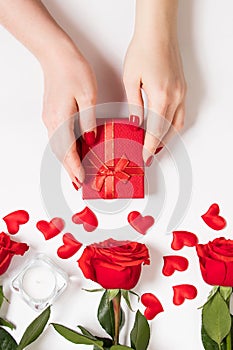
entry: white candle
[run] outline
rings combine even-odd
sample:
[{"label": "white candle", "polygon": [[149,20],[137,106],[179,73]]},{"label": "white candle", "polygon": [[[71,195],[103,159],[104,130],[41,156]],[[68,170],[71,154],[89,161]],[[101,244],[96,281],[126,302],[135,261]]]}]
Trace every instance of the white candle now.
[{"label": "white candle", "polygon": [[56,286],[56,278],[52,270],[47,267],[43,266],[35,266],[28,269],[23,276],[22,281],[22,286],[24,291],[29,297],[33,299],[40,300],[46,299],[50,297],[54,291]]}]

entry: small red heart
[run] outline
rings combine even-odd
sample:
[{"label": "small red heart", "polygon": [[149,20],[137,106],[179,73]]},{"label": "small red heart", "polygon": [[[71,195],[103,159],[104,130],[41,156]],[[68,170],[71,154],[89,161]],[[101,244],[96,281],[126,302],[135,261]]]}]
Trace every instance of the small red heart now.
[{"label": "small red heart", "polygon": [[215,230],[222,230],[226,225],[226,221],[223,217],[219,215],[220,210],[218,204],[215,203],[211,205],[206,213],[201,216],[204,222],[211,228]]},{"label": "small red heart", "polygon": [[72,221],[76,224],[83,224],[84,229],[88,232],[91,232],[95,230],[98,226],[98,221],[96,216],[92,210],[87,207],[85,207],[81,212],[77,213],[72,216]]},{"label": "small red heart", "polygon": [[82,244],[74,238],[74,236],[70,233],[65,233],[63,236],[63,243],[65,244],[58,248],[57,253],[59,257],[63,259],[67,259],[71,257],[81,248]]},{"label": "small red heart", "polygon": [[198,239],[196,235],[194,233],[186,231],[174,231],[173,234],[173,240],[171,244],[171,248],[174,250],[179,250],[183,248],[185,246],[191,247],[196,246],[197,242],[198,244]]},{"label": "small red heart", "polygon": [[177,305],[182,305],[186,298],[191,300],[197,297],[197,290],[195,286],[187,284],[183,284],[181,285],[177,285],[172,287],[174,292],[173,301],[174,304]]},{"label": "small red heart", "polygon": [[165,256],[163,257],[164,261],[164,264],[162,272],[165,276],[171,276],[176,270],[179,271],[185,271],[188,267],[189,264],[187,259],[185,257],[173,255],[169,255],[171,256]]},{"label": "small red heart", "polygon": [[38,222],[37,221],[36,227],[37,227],[39,231],[41,231],[44,236],[45,240],[48,240],[54,237],[60,233],[64,229],[65,225],[65,223],[63,219],[56,217],[49,222],[42,220]]},{"label": "small red heart", "polygon": [[147,320],[152,320],[155,316],[161,312],[165,311],[164,310],[161,303],[160,302],[156,296],[151,293],[146,293],[141,296],[141,301],[142,303],[146,308],[144,312],[144,316],[145,316]]},{"label": "small red heart", "polygon": [[29,213],[24,210],[17,210],[5,216],[3,219],[5,222],[7,226],[8,232],[11,234],[16,234],[19,230],[19,226],[28,222],[29,220]]},{"label": "small red heart", "polygon": [[154,221],[155,221],[153,217],[148,215],[143,217],[138,211],[133,211],[128,214],[128,221],[129,223],[135,230],[144,235],[148,230],[152,225],[153,227]]}]

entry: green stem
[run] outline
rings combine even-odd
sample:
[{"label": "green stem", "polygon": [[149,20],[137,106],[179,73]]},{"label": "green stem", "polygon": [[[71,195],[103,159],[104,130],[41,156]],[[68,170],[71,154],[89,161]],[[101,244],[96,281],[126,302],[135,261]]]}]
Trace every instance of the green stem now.
[{"label": "green stem", "polygon": [[232,342],[231,337],[231,331],[230,331],[226,338],[226,350],[232,350],[232,345],[231,347]]},{"label": "green stem", "polygon": [[112,301],[113,303],[114,314],[115,328],[114,341],[114,345],[118,345],[119,341],[120,323],[120,313],[121,295],[121,291],[119,291],[119,293],[114,297]]},{"label": "green stem", "polygon": [[[232,338],[231,334],[232,330],[232,324],[231,327],[230,331],[227,336],[226,339],[226,350],[232,350]],[[232,290],[228,300],[227,301],[229,309],[229,313],[230,311],[230,301],[232,292]]]}]

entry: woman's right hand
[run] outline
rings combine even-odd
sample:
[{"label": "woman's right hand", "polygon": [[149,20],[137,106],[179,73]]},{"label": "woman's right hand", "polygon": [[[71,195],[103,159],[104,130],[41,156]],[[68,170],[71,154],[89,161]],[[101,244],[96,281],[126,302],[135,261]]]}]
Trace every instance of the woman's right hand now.
[{"label": "woman's right hand", "polygon": [[94,143],[96,132],[96,123],[94,109],[96,103],[97,87],[95,76],[89,64],[72,42],[67,45],[62,46],[60,52],[56,50],[52,56],[43,60],[42,65],[44,76],[44,83],[43,120],[47,128],[53,152],[62,163],[67,171],[76,190],[80,188],[84,180],[85,175],[76,146],[76,139],[74,129],[74,118],[71,117],[79,110],[79,125],[80,131],[85,141],[90,145]]}]

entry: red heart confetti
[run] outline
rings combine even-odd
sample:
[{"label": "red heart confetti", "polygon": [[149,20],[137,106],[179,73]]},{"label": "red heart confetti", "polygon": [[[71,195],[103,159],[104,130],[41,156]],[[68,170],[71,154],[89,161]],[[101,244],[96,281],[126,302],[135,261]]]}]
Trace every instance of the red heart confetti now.
[{"label": "red heart confetti", "polygon": [[147,320],[152,320],[155,316],[161,312],[165,311],[164,310],[161,303],[155,295],[151,293],[146,293],[141,296],[141,301],[142,303],[146,308],[144,312],[144,316],[145,316]]},{"label": "red heart confetti", "polygon": [[174,292],[173,301],[174,304],[178,306],[184,303],[185,299],[189,299],[191,300],[197,297],[197,290],[195,286],[187,284],[183,284],[181,285],[177,285],[172,287]]},{"label": "red heart confetti", "polygon": [[171,276],[176,270],[179,271],[185,271],[188,267],[188,261],[185,257],[173,255],[169,255],[171,256],[165,256],[163,257],[164,261],[164,264],[162,272],[164,276]]},{"label": "red heart confetti", "polygon": [[37,221],[36,227],[37,227],[39,231],[41,231],[44,236],[45,240],[48,240],[58,235],[64,229],[65,225],[65,224],[64,220],[58,217],[55,217],[49,222],[42,220],[38,222]]},{"label": "red heart confetti", "polygon": [[98,226],[98,220],[95,214],[94,213],[90,208],[86,207],[81,211],[82,212],[77,213],[72,216],[72,221],[76,224],[82,224],[84,228],[87,232],[91,232],[95,230]]},{"label": "red heart confetti", "polygon": [[3,219],[5,222],[7,226],[8,232],[11,234],[16,234],[19,230],[19,226],[28,222],[29,220],[29,215],[27,211],[23,210],[17,210],[5,216]]},{"label": "red heart confetti", "polygon": [[218,204],[215,203],[211,205],[206,213],[201,216],[204,222],[211,228],[215,230],[222,230],[226,225],[226,221],[223,217],[219,215],[220,210]]},{"label": "red heart confetti", "polygon": [[148,215],[143,217],[138,211],[133,211],[128,214],[128,221],[131,226],[137,231],[142,234],[145,235],[150,227],[153,226],[154,222],[155,221],[153,217]]},{"label": "red heart confetti", "polygon": [[174,231],[173,234],[173,240],[171,244],[171,248],[174,250],[179,250],[183,248],[184,246],[193,247],[198,243],[198,239],[196,235],[194,233],[186,231]]},{"label": "red heart confetti", "polygon": [[71,257],[81,248],[82,244],[74,238],[74,236],[70,233],[65,233],[63,236],[63,243],[65,244],[58,248],[57,253],[59,257],[63,259],[67,259]]}]

